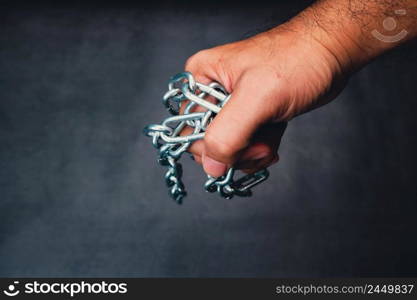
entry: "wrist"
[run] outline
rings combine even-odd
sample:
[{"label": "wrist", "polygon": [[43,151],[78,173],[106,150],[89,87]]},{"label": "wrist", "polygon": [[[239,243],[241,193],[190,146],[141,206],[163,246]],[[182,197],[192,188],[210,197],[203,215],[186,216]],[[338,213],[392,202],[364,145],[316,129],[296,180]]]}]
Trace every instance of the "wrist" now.
[{"label": "wrist", "polygon": [[360,68],[372,58],[372,53],[375,52],[373,48],[362,42],[360,32],[354,27],[350,27],[342,26],[343,21],[339,20],[335,21],[329,16],[323,16],[320,8],[314,6],[307,9],[292,19],[285,25],[293,31],[297,32],[299,37],[310,41],[310,43],[315,43],[320,48],[324,49],[324,51],[331,55],[338,66],[339,72],[344,74],[348,74]]}]

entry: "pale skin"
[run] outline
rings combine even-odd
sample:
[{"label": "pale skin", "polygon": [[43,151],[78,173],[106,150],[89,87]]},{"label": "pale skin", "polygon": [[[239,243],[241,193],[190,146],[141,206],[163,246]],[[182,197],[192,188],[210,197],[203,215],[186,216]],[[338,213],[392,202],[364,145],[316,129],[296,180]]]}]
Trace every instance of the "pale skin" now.
[{"label": "pale skin", "polygon": [[[231,98],[210,125],[203,140],[195,142],[189,150],[203,167],[206,173],[215,177],[222,176],[231,165],[250,173],[266,167],[278,161],[278,148],[287,122],[296,116],[321,106],[333,100],[342,90],[353,73],[381,54],[417,37],[417,0],[380,1],[376,0],[363,1],[355,0],[325,0],[317,2],[289,21],[273,29],[244,40],[201,51],[189,58],[184,69],[193,73],[197,80],[203,83],[214,81],[221,83],[232,94]],[[377,38],[371,33],[377,29],[380,33],[390,36],[401,30],[406,30],[407,34],[397,41],[384,41]],[[398,30],[392,32],[386,29],[392,29],[394,23]],[[405,10],[405,14],[397,15],[398,10]],[[188,134],[187,128],[182,134]]]}]

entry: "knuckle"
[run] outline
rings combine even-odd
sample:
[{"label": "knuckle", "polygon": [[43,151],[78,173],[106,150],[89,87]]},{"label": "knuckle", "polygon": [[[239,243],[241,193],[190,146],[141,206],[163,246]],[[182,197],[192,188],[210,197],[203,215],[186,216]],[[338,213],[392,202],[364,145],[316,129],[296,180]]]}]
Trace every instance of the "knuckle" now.
[{"label": "knuckle", "polygon": [[208,58],[209,54],[208,55],[209,50],[201,50],[199,51],[187,59],[185,66],[186,70],[192,69],[197,66],[199,65]]},{"label": "knuckle", "polygon": [[185,70],[190,70],[194,64],[195,59],[194,55],[190,57],[189,57],[186,62],[185,65]]}]

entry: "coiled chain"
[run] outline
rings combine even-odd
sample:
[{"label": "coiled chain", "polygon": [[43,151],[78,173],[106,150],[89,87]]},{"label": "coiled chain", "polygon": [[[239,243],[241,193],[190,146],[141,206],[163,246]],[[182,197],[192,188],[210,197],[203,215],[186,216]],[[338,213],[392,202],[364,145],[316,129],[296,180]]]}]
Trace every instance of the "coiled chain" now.
[{"label": "coiled chain", "polygon": [[[182,155],[190,146],[196,140],[203,139],[207,127],[231,96],[227,92],[219,83],[213,82],[207,85],[196,82],[192,74],[188,72],[184,72],[176,75],[169,80],[168,90],[163,97],[163,103],[172,116],[167,118],[160,124],[155,124],[149,125],[144,128],[145,135],[151,137],[153,146],[158,150],[158,163],[169,168],[165,174],[165,181],[170,190],[170,195],[176,202],[180,204],[186,195],[185,187],[182,181],[182,165],[178,162]],[[233,178],[235,172],[234,168],[230,168],[224,176],[216,178],[209,176],[204,186],[205,190],[209,192],[217,192],[223,197],[229,199],[235,195],[240,196],[250,196],[252,187],[267,179],[270,173],[265,169],[252,174],[246,175],[235,181]],[[193,128],[193,132],[188,135],[179,135],[186,126]],[[207,111],[201,112],[194,111],[197,106],[203,107]],[[208,97],[214,98],[217,103],[215,104],[207,100]],[[183,114],[178,114],[182,106],[184,106]]]}]

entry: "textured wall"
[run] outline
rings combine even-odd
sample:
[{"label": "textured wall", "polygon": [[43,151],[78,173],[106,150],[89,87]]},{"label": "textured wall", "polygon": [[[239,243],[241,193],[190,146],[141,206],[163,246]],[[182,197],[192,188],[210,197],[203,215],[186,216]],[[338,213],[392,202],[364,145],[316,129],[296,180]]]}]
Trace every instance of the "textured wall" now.
[{"label": "textured wall", "polygon": [[345,91],[330,105],[298,118],[290,123],[282,142],[280,163],[272,168],[270,180],[257,189],[253,198],[225,200],[203,192],[204,172],[189,159],[185,159],[185,180],[189,193],[182,207],[169,200],[162,178],[164,170],[155,163],[156,153],[140,130],[147,124],[160,121],[166,114],[160,101],[169,77],[182,69],[185,59],[198,50],[242,38],[268,26],[271,22],[280,23],[308,4],[304,1],[279,1],[274,6],[257,1],[253,6],[207,4],[203,7],[160,3],[145,8],[134,4],[113,6],[87,5],[27,5],[2,7],[0,31],[0,276],[349,276],[417,275],[416,132],[416,74],[417,42],[382,57],[354,76]]}]

